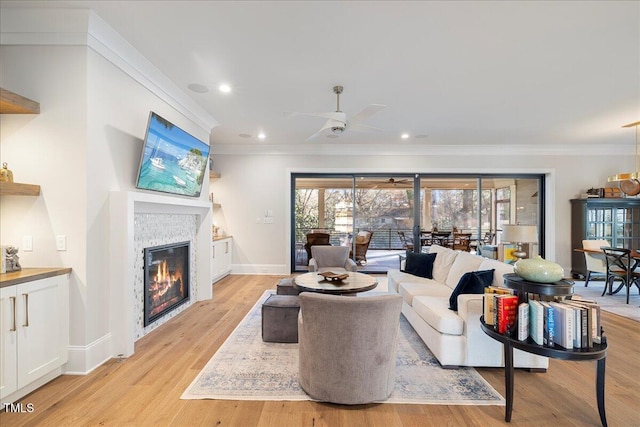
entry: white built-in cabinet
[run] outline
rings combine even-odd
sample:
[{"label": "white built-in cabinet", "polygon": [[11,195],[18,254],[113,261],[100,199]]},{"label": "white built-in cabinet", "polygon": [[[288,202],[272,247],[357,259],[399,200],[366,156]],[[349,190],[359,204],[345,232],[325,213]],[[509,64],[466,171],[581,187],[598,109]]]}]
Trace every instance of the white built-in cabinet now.
[{"label": "white built-in cabinet", "polygon": [[29,393],[62,373],[62,367],[68,360],[69,320],[69,274],[62,274],[0,288],[0,402],[11,403]]},{"label": "white built-in cabinet", "polygon": [[231,237],[226,237],[224,238],[217,238],[213,241],[212,245],[211,282],[214,283],[231,273],[232,255],[232,243],[233,241]]}]

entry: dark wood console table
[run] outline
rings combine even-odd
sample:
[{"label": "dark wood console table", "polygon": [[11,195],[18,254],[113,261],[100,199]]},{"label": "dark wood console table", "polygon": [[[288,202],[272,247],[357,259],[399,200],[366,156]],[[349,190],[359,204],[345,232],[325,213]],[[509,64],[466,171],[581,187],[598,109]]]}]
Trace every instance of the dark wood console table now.
[{"label": "dark wood console table", "polygon": [[[484,315],[480,319],[482,329],[487,335],[503,344],[504,348],[505,370],[505,386],[506,398],[505,421],[510,423],[513,406],[514,375],[513,356],[513,350],[517,349],[534,354],[562,360],[572,360],[576,361],[597,360],[596,377],[596,392],[599,415],[603,427],[607,427],[605,408],[605,364],[607,352],[607,345],[605,340],[600,344],[593,344],[593,347],[584,349],[565,349],[561,347],[547,347],[536,344],[529,336],[526,341],[520,341],[508,335],[502,335],[484,322]],[[522,292],[539,293],[543,295],[571,295],[571,290],[568,294],[568,287],[572,287],[573,283],[569,281],[562,281],[555,284],[547,284],[528,282],[513,273],[505,276],[505,286]]]}]

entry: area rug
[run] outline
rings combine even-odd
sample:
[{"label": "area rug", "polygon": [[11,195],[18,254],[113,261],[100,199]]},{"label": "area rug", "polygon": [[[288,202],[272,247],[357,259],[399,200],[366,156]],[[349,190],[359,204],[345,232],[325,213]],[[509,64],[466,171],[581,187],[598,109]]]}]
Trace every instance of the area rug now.
[{"label": "area rug", "polygon": [[[267,290],[182,395],[182,399],[274,400],[286,400],[291,401],[312,400],[301,388],[298,381],[298,344],[264,343],[261,338],[261,305],[272,292]],[[397,364],[397,376],[395,388],[390,398],[384,403],[463,405],[505,405],[502,396],[472,368],[442,369],[437,361],[405,319],[401,316]],[[380,293],[364,293],[363,297]]]},{"label": "area rug", "polygon": [[[636,286],[632,287],[630,291],[630,297],[629,304],[626,304],[626,291],[624,288],[614,295],[610,295],[606,294],[602,297],[602,292],[604,288],[604,281],[590,281],[588,287],[584,287],[584,281],[574,281],[573,293],[579,295],[585,299],[595,300],[602,310],[631,319],[640,323],[640,295]],[[620,282],[616,282],[614,287],[618,286]]]}]

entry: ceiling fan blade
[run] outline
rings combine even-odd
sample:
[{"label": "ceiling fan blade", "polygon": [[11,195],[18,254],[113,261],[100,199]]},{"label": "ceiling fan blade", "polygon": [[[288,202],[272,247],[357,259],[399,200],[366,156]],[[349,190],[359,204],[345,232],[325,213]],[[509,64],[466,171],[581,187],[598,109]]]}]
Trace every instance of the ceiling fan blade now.
[{"label": "ceiling fan blade", "polygon": [[315,113],[293,112],[285,112],[286,117],[305,116],[319,117],[331,120],[336,120],[341,122],[346,123],[346,114],[342,112],[337,112]]},{"label": "ceiling fan blade", "polygon": [[387,107],[386,105],[376,104],[372,104],[366,107],[352,118],[351,121],[353,124],[357,124],[363,122],[376,113]]},{"label": "ceiling fan blade", "polygon": [[361,124],[357,123],[353,124],[350,121],[347,126],[347,129],[350,130],[362,132],[381,132],[385,130],[383,129],[371,126]]},{"label": "ceiling fan blade", "polygon": [[317,131],[313,134],[307,138],[307,141],[315,139],[318,136],[324,131],[334,126],[335,126],[335,122],[331,119],[328,119],[322,127]]}]

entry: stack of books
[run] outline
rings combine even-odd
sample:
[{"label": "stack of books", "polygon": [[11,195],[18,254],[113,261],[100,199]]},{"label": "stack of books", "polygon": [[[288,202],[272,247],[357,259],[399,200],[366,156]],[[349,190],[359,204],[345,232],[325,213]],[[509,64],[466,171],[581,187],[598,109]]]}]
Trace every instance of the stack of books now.
[{"label": "stack of books", "polygon": [[[537,294],[529,294],[519,297],[512,289],[493,287],[487,287],[483,298],[485,323],[491,326],[499,333],[523,341],[530,339],[536,344],[548,347],[559,347],[565,349],[585,349],[592,348],[594,344],[600,344],[603,340],[600,321],[600,307],[595,301],[585,300],[577,296],[570,299],[558,298],[548,301],[541,300]],[[527,302],[519,302],[519,300],[527,300]]]}]

